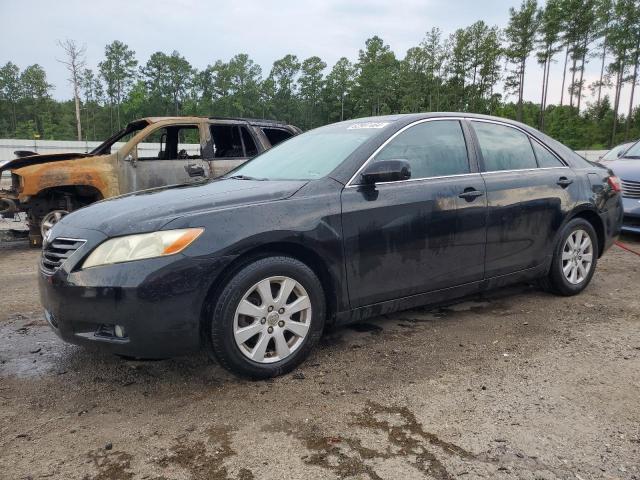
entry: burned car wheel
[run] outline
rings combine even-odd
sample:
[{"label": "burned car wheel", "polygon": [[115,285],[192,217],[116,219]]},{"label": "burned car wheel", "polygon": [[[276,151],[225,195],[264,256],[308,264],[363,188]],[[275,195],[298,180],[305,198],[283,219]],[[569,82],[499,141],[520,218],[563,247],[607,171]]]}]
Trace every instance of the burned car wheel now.
[{"label": "burned car wheel", "polygon": [[210,327],[211,352],[224,367],[237,374],[254,378],[268,378],[291,371],[307,357],[321,336],[325,318],[325,300],[322,285],[313,271],[305,264],[291,257],[275,256],[258,260],[243,267],[231,278],[219,296],[214,309]]},{"label": "burned car wheel", "polygon": [[68,211],[64,210],[53,210],[48,213],[42,218],[40,226],[40,230],[42,238],[46,238],[47,233],[52,229],[54,225],[60,221],[63,217],[69,213]]}]

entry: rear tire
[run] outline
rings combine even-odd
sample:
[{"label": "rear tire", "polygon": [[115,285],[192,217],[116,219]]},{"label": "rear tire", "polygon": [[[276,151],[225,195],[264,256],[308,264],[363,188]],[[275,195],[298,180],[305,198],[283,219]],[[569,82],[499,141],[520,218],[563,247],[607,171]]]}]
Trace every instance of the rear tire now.
[{"label": "rear tire", "polygon": [[583,218],[574,218],[566,224],[562,231],[558,242],[554,250],[553,257],[548,275],[540,281],[542,288],[557,295],[570,296],[580,293],[588,286],[596,270],[599,249],[597,235],[592,225]]},{"label": "rear tire", "polygon": [[228,281],[216,299],[208,331],[209,351],[222,366],[235,374],[255,379],[261,379],[279,376],[292,370],[305,360],[320,339],[324,327],[326,311],[325,297],[321,282],[308,266],[296,259],[284,256],[273,256],[259,259],[240,268]]}]

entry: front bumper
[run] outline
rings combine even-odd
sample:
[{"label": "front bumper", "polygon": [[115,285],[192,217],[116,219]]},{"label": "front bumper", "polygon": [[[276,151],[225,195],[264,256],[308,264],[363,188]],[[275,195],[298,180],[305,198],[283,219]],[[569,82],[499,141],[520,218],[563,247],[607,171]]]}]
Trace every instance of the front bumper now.
[{"label": "front bumper", "polygon": [[626,233],[635,233],[640,234],[640,199],[635,199],[623,197],[623,203],[624,215],[622,227],[622,231]]},{"label": "front bumper", "polygon": [[[80,345],[96,345],[117,354],[141,358],[163,358],[190,353],[198,350],[201,344],[201,321],[204,303],[216,277],[232,259],[228,257],[196,258],[181,254],[165,257],[81,270],[77,268],[91,250],[106,237],[97,231],[72,232],[65,231],[64,236],[87,239],[86,243],[52,275],[41,270],[39,276],[39,289],[45,317],[56,334],[65,341]],[[116,325],[124,328],[127,336],[118,339],[113,332]]]}]

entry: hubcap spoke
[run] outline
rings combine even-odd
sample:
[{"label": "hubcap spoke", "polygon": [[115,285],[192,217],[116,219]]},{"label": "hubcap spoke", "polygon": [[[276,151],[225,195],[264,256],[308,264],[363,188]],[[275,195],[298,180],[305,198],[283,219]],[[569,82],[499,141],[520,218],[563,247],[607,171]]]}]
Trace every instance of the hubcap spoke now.
[{"label": "hubcap spoke", "polygon": [[270,338],[266,333],[262,333],[259,339],[251,353],[250,357],[254,360],[260,362],[264,361],[267,348]]},{"label": "hubcap spoke", "polygon": [[238,307],[238,313],[240,314],[249,316],[255,318],[263,317],[265,312],[265,307],[257,306],[245,299],[243,299],[240,303]]},{"label": "hubcap spoke", "polygon": [[236,331],[235,335],[238,342],[243,343],[255,336],[257,334],[264,330],[263,324],[262,326],[258,320],[249,326],[239,329]]},{"label": "hubcap spoke", "polygon": [[587,271],[584,266],[582,262],[580,262],[577,267],[579,271],[581,277],[580,280],[582,280],[586,277],[587,273]]},{"label": "hubcap spoke", "polygon": [[582,242],[583,235],[581,230],[580,230],[574,233],[574,246],[580,246]]},{"label": "hubcap spoke", "polygon": [[270,280],[266,279],[258,283],[257,287],[256,287],[259,294],[261,298],[263,306],[273,303],[273,298],[271,290],[271,284]]},{"label": "hubcap spoke", "polygon": [[577,269],[575,265],[573,265],[571,269],[570,277],[569,280],[573,283],[577,283]]},{"label": "hubcap spoke", "polygon": [[284,329],[289,331],[300,337],[305,337],[309,329],[309,325],[299,322],[291,321],[286,322]]},{"label": "hubcap spoke", "polygon": [[285,338],[282,330],[278,330],[274,336],[275,340],[275,345],[277,356],[282,359],[290,355],[290,349]]},{"label": "hubcap spoke", "polygon": [[280,306],[285,306],[287,300],[291,294],[296,285],[295,281],[289,278],[288,278],[283,281],[276,303]]},{"label": "hubcap spoke", "polygon": [[287,312],[292,315],[306,309],[311,308],[311,304],[309,298],[306,296],[300,297],[293,302],[287,306]]}]

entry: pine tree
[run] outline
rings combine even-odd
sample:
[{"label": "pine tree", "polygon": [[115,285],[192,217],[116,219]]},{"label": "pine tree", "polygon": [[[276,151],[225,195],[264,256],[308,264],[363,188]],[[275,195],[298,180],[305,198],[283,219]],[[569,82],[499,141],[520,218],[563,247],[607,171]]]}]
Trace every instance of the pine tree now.
[{"label": "pine tree", "polygon": [[120,107],[122,102],[132,85],[135,79],[136,67],[138,62],[135,58],[135,52],[125,44],[117,40],[105,47],[105,59],[98,65],[100,73],[106,84],[106,92],[109,98],[112,111],[115,104],[116,114],[116,125],[119,130],[121,123],[120,114]]},{"label": "pine tree", "polygon": [[507,46],[505,52],[506,57],[513,66],[506,80],[506,87],[512,91],[517,92],[518,101],[517,120],[522,121],[524,87],[526,62],[534,47],[535,35],[538,27],[537,4],[536,0],[523,0],[519,9],[510,8],[510,20],[505,32],[507,42]]}]

